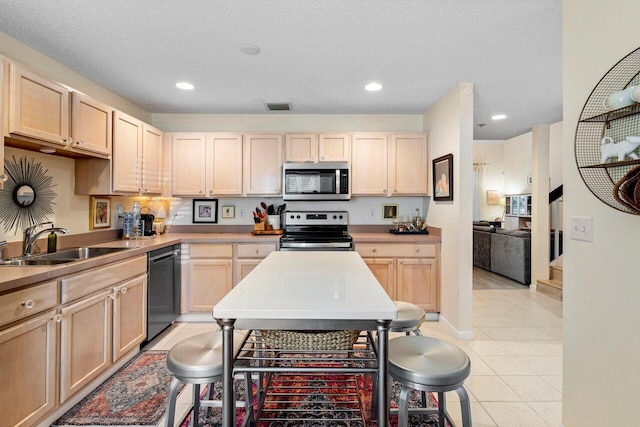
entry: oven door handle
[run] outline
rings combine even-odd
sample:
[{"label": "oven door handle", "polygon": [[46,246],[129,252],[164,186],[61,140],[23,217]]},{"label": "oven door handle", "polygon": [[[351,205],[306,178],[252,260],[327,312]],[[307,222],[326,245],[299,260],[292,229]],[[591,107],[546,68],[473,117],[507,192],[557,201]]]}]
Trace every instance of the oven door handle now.
[{"label": "oven door handle", "polygon": [[351,243],[347,242],[324,242],[320,243],[300,242],[282,242],[281,246],[284,248],[351,248]]}]

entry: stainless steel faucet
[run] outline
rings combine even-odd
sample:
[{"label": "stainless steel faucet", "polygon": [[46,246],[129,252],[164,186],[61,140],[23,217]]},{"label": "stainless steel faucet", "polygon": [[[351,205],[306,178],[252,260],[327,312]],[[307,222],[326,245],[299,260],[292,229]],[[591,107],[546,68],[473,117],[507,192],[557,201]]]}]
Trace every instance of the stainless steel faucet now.
[{"label": "stainless steel faucet", "polygon": [[[44,233],[47,233],[52,231],[60,233],[65,234],[69,232],[69,230],[65,228],[55,227],[53,226],[53,222],[49,221],[34,225],[25,229],[24,231],[23,248],[23,256],[31,256],[32,254],[34,244],[39,236]],[[51,228],[47,228],[40,231],[36,233],[34,233],[37,228],[51,223]]]}]

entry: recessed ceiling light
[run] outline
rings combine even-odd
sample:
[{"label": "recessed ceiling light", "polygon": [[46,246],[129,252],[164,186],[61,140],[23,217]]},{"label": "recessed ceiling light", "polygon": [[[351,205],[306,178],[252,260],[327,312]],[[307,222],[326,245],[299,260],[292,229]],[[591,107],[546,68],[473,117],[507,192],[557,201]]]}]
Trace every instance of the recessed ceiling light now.
[{"label": "recessed ceiling light", "polygon": [[504,114],[496,114],[491,117],[492,120],[501,120],[506,118],[507,116]]},{"label": "recessed ceiling light", "polygon": [[40,152],[47,154],[52,154],[56,152],[56,149],[54,148],[42,146],[39,149]]},{"label": "recessed ceiling light", "polygon": [[371,82],[365,86],[365,89],[368,91],[378,91],[382,89],[382,85],[376,82]]},{"label": "recessed ceiling light", "polygon": [[260,48],[254,45],[246,44],[244,44],[239,48],[241,52],[242,52],[248,55],[256,55],[260,52]]},{"label": "recessed ceiling light", "polygon": [[186,82],[178,82],[177,84],[176,82],[176,87],[180,89],[187,90],[192,90],[194,89],[194,85],[190,83]]}]

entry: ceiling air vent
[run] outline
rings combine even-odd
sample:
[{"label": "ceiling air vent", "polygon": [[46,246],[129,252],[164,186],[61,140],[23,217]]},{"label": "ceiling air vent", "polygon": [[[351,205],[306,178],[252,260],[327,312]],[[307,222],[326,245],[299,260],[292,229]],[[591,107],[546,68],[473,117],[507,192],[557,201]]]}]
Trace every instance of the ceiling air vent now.
[{"label": "ceiling air vent", "polygon": [[290,111],[291,107],[289,103],[266,103],[266,106],[269,111]]}]

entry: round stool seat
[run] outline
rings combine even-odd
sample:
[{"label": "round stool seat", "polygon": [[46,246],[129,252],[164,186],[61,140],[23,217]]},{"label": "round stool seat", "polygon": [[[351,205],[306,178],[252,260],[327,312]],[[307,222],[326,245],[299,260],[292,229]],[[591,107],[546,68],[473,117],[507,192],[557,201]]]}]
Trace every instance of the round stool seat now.
[{"label": "round stool seat", "polygon": [[465,352],[452,344],[433,338],[421,336],[402,336],[389,340],[389,373],[392,377],[414,383],[439,387],[453,386],[461,383],[470,375],[470,360]]},{"label": "round stool seat", "polygon": [[[183,378],[192,378],[201,380],[222,375],[223,366],[222,341],[222,331],[214,331],[189,337],[175,345],[168,354],[167,359],[167,367],[176,377]],[[246,336],[246,332],[234,332],[234,355],[241,346]]]},{"label": "round stool seat", "polygon": [[419,306],[403,301],[393,301],[396,306],[398,313],[397,318],[392,320],[390,326],[390,330],[410,328],[418,329],[425,319],[425,311]]}]

